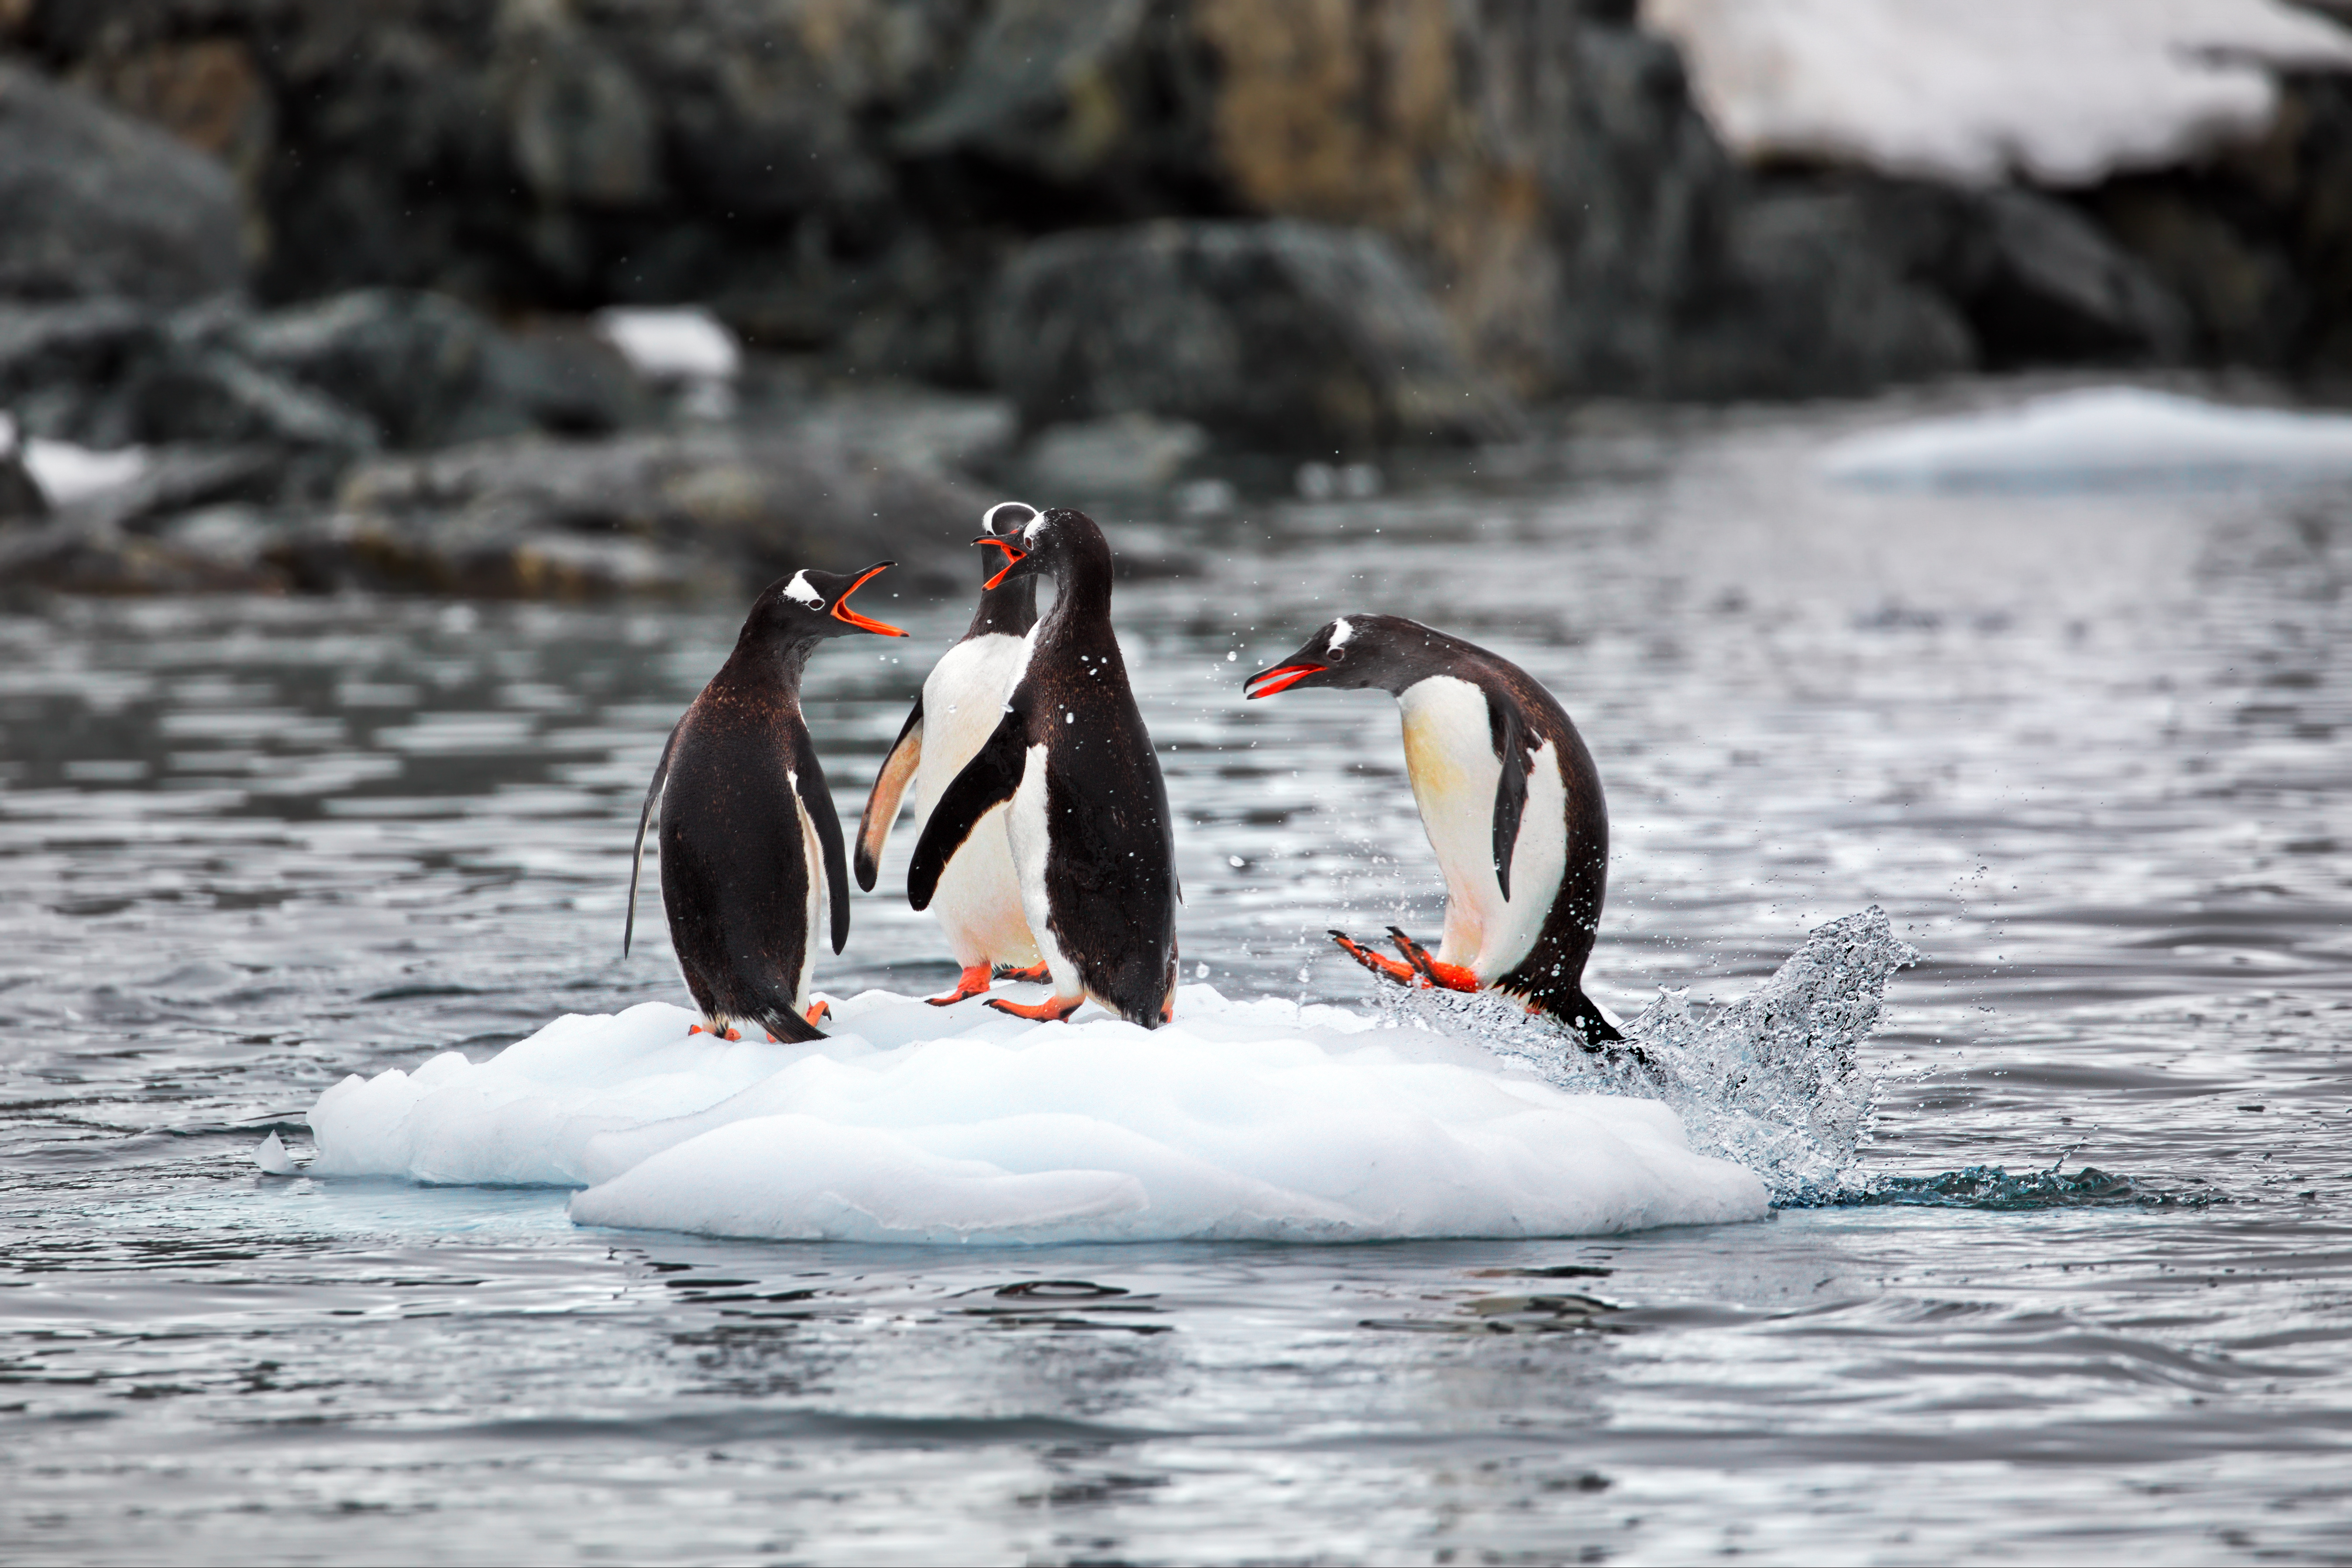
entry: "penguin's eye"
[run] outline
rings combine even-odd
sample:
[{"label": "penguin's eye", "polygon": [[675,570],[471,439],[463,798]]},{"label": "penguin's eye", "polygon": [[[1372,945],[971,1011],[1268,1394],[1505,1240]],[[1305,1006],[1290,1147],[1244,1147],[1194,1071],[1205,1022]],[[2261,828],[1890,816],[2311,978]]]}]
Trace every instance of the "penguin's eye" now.
[{"label": "penguin's eye", "polygon": [[1327,650],[1327,658],[1333,662],[1343,661],[1346,656],[1345,646],[1333,646]]}]

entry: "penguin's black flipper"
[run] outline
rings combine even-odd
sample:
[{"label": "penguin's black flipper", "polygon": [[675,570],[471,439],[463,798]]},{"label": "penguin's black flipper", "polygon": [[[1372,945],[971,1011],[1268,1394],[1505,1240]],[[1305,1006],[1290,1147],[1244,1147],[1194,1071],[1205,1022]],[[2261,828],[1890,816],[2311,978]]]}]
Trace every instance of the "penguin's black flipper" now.
[{"label": "penguin's black flipper", "polygon": [[1510,867],[1528,797],[1528,779],[1533,766],[1527,746],[1528,736],[1516,707],[1498,703],[1489,697],[1490,731],[1501,766],[1493,816],[1493,860],[1503,899],[1510,899]]},{"label": "penguin's black flipper", "polygon": [[904,794],[919,764],[923,729],[923,705],[919,693],[899,734],[878,772],[861,817],[854,868],[860,889],[872,891],[878,873],[878,859],[901,807]]},{"label": "penguin's black flipper", "polygon": [[666,781],[678,735],[684,722],[682,718],[669,734],[645,797],[635,845],[625,925],[624,957],[628,956],[633,937],[635,908],[642,867],[642,848],[656,802]]},{"label": "penguin's black flipper", "polygon": [[814,827],[822,851],[830,912],[832,948],[837,955],[845,948],[850,926],[848,874],[841,828],[824,773],[805,728],[794,723],[791,743],[793,751],[793,772],[795,790]]},{"label": "penguin's black flipper", "polygon": [[944,868],[988,810],[1012,798],[1021,784],[1026,765],[1025,720],[1009,709],[994,731],[949,786],[931,813],[916,847],[908,874],[909,906],[918,910],[928,909]]}]

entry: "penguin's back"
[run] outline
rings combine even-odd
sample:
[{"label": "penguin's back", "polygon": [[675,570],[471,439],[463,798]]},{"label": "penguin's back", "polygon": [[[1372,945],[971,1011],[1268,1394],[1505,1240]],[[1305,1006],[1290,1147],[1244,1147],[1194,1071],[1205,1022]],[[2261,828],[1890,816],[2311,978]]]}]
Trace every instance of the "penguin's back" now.
[{"label": "penguin's back", "polygon": [[1051,650],[1032,662],[1019,694],[1034,765],[1044,766],[1044,824],[1051,847],[1044,873],[1054,936],[1090,991],[1129,1017],[1158,1021],[1172,987],[1176,955],[1173,835],[1164,778],[1116,647],[1098,644]]},{"label": "penguin's back", "polygon": [[796,714],[789,709],[707,692],[687,714],[663,792],[659,835],[661,886],[674,947],[698,999],[733,1017],[760,1017],[772,1008],[793,1010],[805,983],[824,893],[814,828],[794,785]]}]

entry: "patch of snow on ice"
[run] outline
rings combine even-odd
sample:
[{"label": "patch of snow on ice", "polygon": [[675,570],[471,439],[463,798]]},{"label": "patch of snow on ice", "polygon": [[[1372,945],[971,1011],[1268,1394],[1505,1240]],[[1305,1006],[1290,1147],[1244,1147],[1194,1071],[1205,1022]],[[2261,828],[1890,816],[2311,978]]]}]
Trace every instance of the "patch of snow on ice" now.
[{"label": "patch of snow on ice", "polygon": [[1781,158],[1862,163],[1888,173],[1979,184],[2017,177],[2056,187],[2093,184],[2117,171],[2170,166],[2265,130],[2277,109],[2276,68],[2352,68],[2352,37],[2326,19],[2273,0],[1643,0],[1643,21],[1683,47],[1700,108],[1736,154],[1750,161]]},{"label": "patch of snow on ice", "polygon": [[1070,1024],[1033,1025],[968,1002],[945,1010],[876,990],[835,1005],[835,1034],[819,1044],[773,1045],[687,1035],[692,1013],[657,1002],[611,1016],[565,1016],[480,1064],[446,1051],[411,1071],[349,1079],[323,1094],[310,1116],[319,1152],[309,1174],[395,1175],[438,1183],[581,1185],[572,1213],[582,1223],[758,1237],[974,1243],[1204,1238],[1351,1241],[1412,1237],[1570,1236],[1759,1217],[1768,1194],[1749,1171],[1690,1150],[1675,1110],[1653,1100],[1568,1091],[1475,1043],[1332,1007],[1228,1000],[1205,984],[1181,988],[1174,1024],[1151,1032],[1087,1009]]},{"label": "patch of snow on ice", "polygon": [[133,447],[107,450],[89,449],[74,444],[35,437],[23,442],[22,462],[51,507],[64,508],[134,482],[147,470],[151,460],[144,447]]},{"label": "patch of snow on ice", "polygon": [[2352,416],[2225,405],[2179,395],[2124,386],[2061,393],[1985,412],[1917,421],[1844,438],[1822,452],[1819,468],[1828,479],[1847,484],[1915,488],[2116,488],[2288,478],[2307,479],[2352,475]]},{"label": "patch of snow on ice", "polygon": [[698,307],[614,307],[598,311],[594,319],[597,331],[612,343],[639,374],[656,381],[732,380],[740,371],[740,348],[733,332],[707,310]]}]

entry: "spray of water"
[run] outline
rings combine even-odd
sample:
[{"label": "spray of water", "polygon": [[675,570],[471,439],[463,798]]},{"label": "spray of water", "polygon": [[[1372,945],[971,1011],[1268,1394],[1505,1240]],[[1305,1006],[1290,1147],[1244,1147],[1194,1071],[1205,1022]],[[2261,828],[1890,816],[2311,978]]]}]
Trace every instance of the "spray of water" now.
[{"label": "spray of water", "polygon": [[1591,1051],[1555,1021],[1529,1016],[1500,997],[1389,991],[1383,1003],[1399,1020],[1468,1039],[1534,1067],[1551,1081],[1570,1091],[1625,1094],[1658,1100],[1678,1111],[1694,1148],[1742,1163],[1761,1176],[1777,1204],[1794,1205],[1859,1201],[1867,1190],[1858,1169],[1858,1150],[1878,1094],[1878,1080],[1860,1060],[1860,1047],[1879,1024],[1887,980],[1916,959],[1916,950],[1895,936],[1884,910],[1875,906],[1818,928],[1755,992],[1706,1016],[1692,1007],[1686,991],[1664,991],[1626,1026],[1627,1044]]}]

